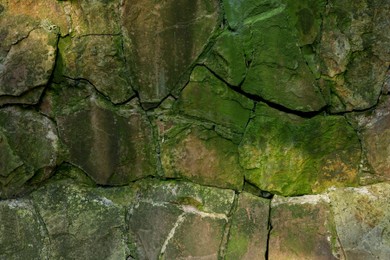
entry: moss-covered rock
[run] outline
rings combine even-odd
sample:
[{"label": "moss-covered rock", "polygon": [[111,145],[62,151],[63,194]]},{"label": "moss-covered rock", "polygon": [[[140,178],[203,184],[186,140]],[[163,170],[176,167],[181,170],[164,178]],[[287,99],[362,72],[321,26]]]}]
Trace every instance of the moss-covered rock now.
[{"label": "moss-covered rock", "polygon": [[121,1],[116,0],[110,1],[102,0],[86,0],[84,1],[62,1],[62,7],[66,14],[70,29],[70,33],[75,36],[98,35],[104,35],[121,34]]},{"label": "moss-covered rock", "polygon": [[129,38],[128,44],[126,44],[129,63],[132,67],[133,84],[139,92],[142,103],[150,103],[157,104],[173,90],[177,87],[182,88],[188,79],[186,73],[191,65],[202,52],[217,25],[219,8],[219,3],[215,0],[191,0],[167,1],[158,2],[150,0],[137,1],[133,0],[124,2],[123,13],[123,24]]},{"label": "moss-covered rock", "polygon": [[[9,103],[23,103],[23,98],[16,98],[24,94],[34,92],[30,97],[29,103],[37,103],[43,90],[41,86],[46,86],[52,73],[55,63],[57,47],[57,34],[38,27],[30,30],[24,37],[19,39],[13,39],[12,45],[0,46],[0,49],[5,52],[3,57],[0,52],[0,96],[9,96],[14,97],[14,101]],[[4,28],[4,35],[12,34],[9,28]],[[8,101],[3,98],[0,101],[3,105]]]},{"label": "moss-covered rock", "polygon": [[272,229],[270,234],[269,247],[269,259],[343,259],[342,250],[337,240],[337,236],[327,195],[308,195],[303,197],[292,198],[276,197],[272,200],[271,207],[271,221]]},{"label": "moss-covered rock", "polygon": [[135,99],[125,105],[118,107],[114,106],[96,94],[88,83],[75,81],[70,84],[53,85],[46,95],[41,108],[43,112],[55,118],[58,124],[60,138],[67,149],[68,154],[66,160],[84,170],[96,183],[106,185],[122,185],[143,177],[156,174],[157,168],[156,148],[153,138],[153,132],[148,118]]},{"label": "moss-covered rock", "polygon": [[346,259],[386,259],[390,254],[390,207],[388,202],[390,197],[390,184],[385,183],[359,188],[348,188],[331,191],[329,195],[332,202],[331,204],[339,240],[343,248]]},{"label": "moss-covered rock", "polygon": [[177,104],[174,108],[177,112],[193,117],[197,118],[201,120],[206,120],[230,128],[234,131],[243,133],[250,116],[254,105],[252,101],[236,92],[231,89],[215,77],[204,67],[197,67],[193,70],[190,81],[180,95]]},{"label": "moss-covered rock", "polygon": [[265,258],[267,248],[269,227],[269,216],[270,200],[257,197],[245,192],[239,195],[237,209],[233,214],[231,227],[229,233],[229,237],[225,255],[225,259],[258,259]]},{"label": "moss-covered rock", "polygon": [[61,80],[61,76],[69,77],[75,79],[84,79],[89,81],[100,92],[108,98],[114,103],[122,103],[130,99],[134,94],[130,83],[130,79],[122,47],[122,37],[110,35],[92,35],[81,37],[67,37],[60,40],[59,45],[59,56],[56,74],[57,80]]},{"label": "moss-covered rock", "polygon": [[[248,93],[259,96],[268,101],[279,104],[292,110],[307,111],[316,111],[324,107],[326,103],[317,84],[315,76],[309,67],[299,46],[313,42],[317,35],[319,27],[319,22],[321,2],[317,8],[317,1],[313,4],[316,8],[311,11],[306,7],[311,4],[303,4],[285,3],[281,1],[224,1],[224,6],[227,13],[228,23],[236,27],[229,37],[227,32],[221,35],[211,53],[211,61],[205,62],[221,76],[234,79],[231,83],[236,83],[245,70],[245,79],[240,81],[242,90]],[[305,21],[308,23],[299,24],[302,15],[299,11],[305,12],[306,15],[313,21]],[[230,51],[230,45],[226,44],[222,48],[218,41],[230,43],[232,37],[235,41],[235,46]],[[232,50],[236,55],[231,55]]]},{"label": "moss-covered rock", "polygon": [[34,208],[30,200],[24,199],[17,200],[10,200],[0,201],[0,233],[1,231],[0,240],[0,259],[47,259],[49,250],[47,246],[49,241],[46,232],[44,225]]},{"label": "moss-covered rock", "polygon": [[295,195],[321,192],[332,186],[356,185],[361,152],[360,145],[356,132],[347,122],[343,116],[317,116],[310,119],[306,119],[293,115],[281,112],[264,105],[258,104],[255,117],[249,124],[243,140],[239,147],[240,163],[248,171],[245,175],[246,179],[263,190],[285,195]]},{"label": "moss-covered rock", "polygon": [[56,128],[53,122],[39,113],[14,107],[0,109],[0,135],[1,139],[0,144],[0,198],[13,196],[27,189],[26,182],[30,180],[34,175],[40,175],[42,180],[49,177],[59,160],[59,151],[60,147]]},{"label": "moss-covered rock", "polygon": [[65,258],[75,259],[125,259],[127,255],[126,242],[124,238],[125,230],[125,222],[124,211],[122,208],[103,196],[96,195],[92,190],[65,180],[51,183],[39,189],[31,195],[36,208],[39,213],[47,231],[50,243],[48,250],[48,259],[55,259]]},{"label": "moss-covered rock", "polygon": [[238,158],[237,145],[230,140],[224,138],[214,131],[201,126],[191,126],[187,124],[175,123],[172,125],[166,124],[161,126],[162,130],[161,147],[161,162],[166,177],[173,178],[183,178],[200,184],[232,189],[241,190],[243,185],[244,172],[238,163]]},{"label": "moss-covered rock", "polygon": [[380,177],[388,181],[390,177],[390,163],[389,159],[390,155],[390,149],[389,145],[390,139],[390,115],[389,111],[390,103],[390,99],[386,98],[375,110],[359,114],[355,118],[357,121],[358,125],[361,130],[362,142],[366,157],[369,164],[372,168],[375,177]]},{"label": "moss-covered rock", "polygon": [[136,193],[135,198],[128,211],[129,233],[130,240],[134,242],[132,255],[137,259],[177,259],[183,257],[207,257],[211,259],[217,259],[225,225],[235,197],[234,191],[201,186],[187,182],[147,180],[143,180],[132,186],[132,190]]}]

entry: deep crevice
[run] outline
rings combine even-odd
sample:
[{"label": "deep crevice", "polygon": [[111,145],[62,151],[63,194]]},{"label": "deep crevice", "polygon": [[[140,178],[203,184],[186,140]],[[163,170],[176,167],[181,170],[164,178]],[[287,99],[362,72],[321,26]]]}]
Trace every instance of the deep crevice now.
[{"label": "deep crevice", "polygon": [[299,116],[303,118],[312,118],[319,115],[327,113],[328,107],[326,106],[317,111],[301,111],[288,108],[280,104],[268,100],[263,98],[263,97],[243,91],[241,87],[245,79],[241,82],[239,86],[236,86],[232,85],[212,70],[207,66],[203,64],[202,65],[198,65],[204,67],[217,78],[234,91],[244,96],[253,101],[257,102],[261,102],[266,104],[270,107],[285,113],[292,114]]},{"label": "deep crevice", "polygon": [[269,260],[270,241],[271,233],[273,227],[272,226],[271,214],[272,212],[272,199],[269,203],[268,220],[268,228],[267,241],[265,255],[265,260]]}]

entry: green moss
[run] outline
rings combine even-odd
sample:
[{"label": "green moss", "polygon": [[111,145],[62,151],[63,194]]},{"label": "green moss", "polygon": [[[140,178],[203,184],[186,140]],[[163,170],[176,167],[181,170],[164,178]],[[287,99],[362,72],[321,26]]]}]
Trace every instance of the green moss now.
[{"label": "green moss", "polygon": [[319,116],[309,119],[305,119],[280,112],[263,105],[258,105],[255,118],[250,123],[245,134],[244,139],[239,148],[241,166],[247,169],[246,177],[250,182],[255,184],[261,189],[285,195],[298,195],[322,191],[331,186],[348,185],[353,185],[357,183],[358,166],[360,158],[360,147],[358,138],[356,133],[343,117],[337,116]]}]

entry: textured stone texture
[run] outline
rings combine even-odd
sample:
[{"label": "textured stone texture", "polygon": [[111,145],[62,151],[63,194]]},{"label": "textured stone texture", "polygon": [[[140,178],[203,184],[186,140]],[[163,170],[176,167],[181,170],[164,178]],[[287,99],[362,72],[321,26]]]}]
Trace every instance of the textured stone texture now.
[{"label": "textured stone texture", "polygon": [[341,259],[389,259],[389,233],[389,151],[390,29],[389,22],[390,2],[386,0],[211,0],[126,0],[94,0],[72,1],[40,0],[0,1],[0,259]]},{"label": "textured stone texture", "polygon": [[17,200],[12,200],[0,201],[0,233],[1,231],[0,240],[0,259],[45,259],[48,255],[47,245],[48,241],[44,225],[41,221],[39,216],[32,205],[31,201],[24,199]]},{"label": "textured stone texture", "polygon": [[36,112],[23,110],[19,108],[9,107],[0,109],[0,146],[2,149],[0,155],[0,198],[8,197],[15,195],[28,188],[25,184],[35,175],[39,179],[43,180],[49,177],[56,165],[60,160],[58,156],[60,145],[54,123],[42,115]]},{"label": "textured stone texture", "polygon": [[368,161],[375,174],[382,177],[388,181],[390,178],[390,149],[389,145],[390,139],[390,99],[386,98],[374,111],[368,112],[358,116],[357,119],[362,132],[363,139],[363,143]]},{"label": "textured stone texture", "polygon": [[59,70],[57,74],[62,74],[63,76],[75,79],[83,79],[87,80],[94,85],[97,90],[107,97],[114,103],[122,103],[134,95],[134,93],[130,85],[129,73],[126,64],[122,46],[122,39],[120,36],[104,35],[92,35],[88,36],[71,38],[68,37],[60,40],[59,47],[59,52],[60,58],[57,65]]},{"label": "textured stone texture", "polygon": [[328,197],[325,195],[308,195],[295,198],[289,198],[277,197],[272,200],[271,211],[271,221],[272,229],[270,234],[269,247],[269,259],[342,259],[343,255],[337,240],[337,235],[333,221]]},{"label": "textured stone texture", "polygon": [[217,259],[225,225],[234,200],[234,191],[205,187],[184,182],[154,182],[143,182],[136,191],[137,195],[136,199],[129,210],[129,215],[130,237],[135,238],[136,250],[133,254],[138,259],[171,259],[194,258]]},{"label": "textured stone texture", "polygon": [[237,208],[233,215],[232,221],[232,225],[229,232],[229,238],[225,255],[225,259],[260,259],[265,258],[268,240],[269,224],[269,218],[270,200],[260,198],[245,192],[244,192],[239,195]]},{"label": "textured stone texture", "polygon": [[166,177],[173,178],[184,178],[201,184],[233,189],[242,190],[244,171],[238,163],[238,156],[237,145],[230,140],[223,138],[213,131],[201,126],[192,126],[184,124],[176,124],[173,126],[169,124],[162,124],[161,157],[162,166]]},{"label": "textured stone texture", "polygon": [[390,185],[387,183],[358,188],[351,188],[330,192],[331,203],[335,221],[337,233],[345,255],[346,259],[386,259],[390,254],[390,225],[389,221],[390,215],[390,209],[388,201],[390,196]]},{"label": "textured stone texture", "polygon": [[49,259],[69,258],[74,259],[95,259],[99,258],[108,259],[124,259],[126,256],[126,248],[123,233],[125,225],[125,221],[121,207],[104,197],[100,197],[87,189],[65,181],[61,181],[46,186],[33,193],[32,196],[36,209],[39,213],[44,224],[50,244],[48,255]]},{"label": "textured stone texture", "polygon": [[353,185],[357,183],[359,161],[361,153],[359,141],[356,133],[343,117],[337,116],[317,116],[309,119],[305,119],[273,109],[265,105],[257,104],[255,117],[249,124],[239,149],[240,163],[247,171],[245,175],[246,179],[261,189],[284,195],[297,195],[321,192],[334,185],[338,186]]},{"label": "textured stone texture", "polygon": [[196,67],[193,71],[189,82],[183,91],[182,91],[175,108],[178,112],[189,116],[198,118],[222,125],[240,133],[244,132],[247,123],[251,114],[251,110],[254,106],[253,101],[239,94],[232,90],[222,82],[216,78],[204,67]]},{"label": "textured stone texture", "polygon": [[179,0],[174,2],[168,1],[157,2],[150,0],[137,1],[132,0],[124,2],[123,15],[123,24],[130,42],[128,50],[128,60],[132,67],[133,84],[139,92],[142,103],[158,103],[177,87],[183,87],[186,80],[185,74],[203,50],[217,25],[219,5],[217,0]]}]

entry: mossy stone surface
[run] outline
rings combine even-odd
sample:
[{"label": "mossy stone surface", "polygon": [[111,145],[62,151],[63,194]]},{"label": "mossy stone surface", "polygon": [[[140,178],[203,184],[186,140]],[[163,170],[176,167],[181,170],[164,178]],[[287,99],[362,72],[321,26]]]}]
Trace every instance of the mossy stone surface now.
[{"label": "mossy stone surface", "polygon": [[317,116],[310,119],[306,119],[293,115],[281,112],[265,105],[258,104],[256,108],[256,116],[249,124],[243,140],[239,147],[240,163],[247,171],[245,175],[246,179],[263,190],[285,195],[297,195],[321,192],[332,186],[356,185],[358,180],[358,168],[361,153],[360,144],[356,132],[342,116]]},{"label": "mossy stone surface", "polygon": [[239,195],[237,208],[232,217],[232,225],[229,232],[229,238],[225,255],[225,259],[258,259],[266,256],[268,234],[269,230],[269,216],[270,200],[257,197],[248,193],[244,192]]},{"label": "mossy stone surface", "polygon": [[146,176],[156,175],[157,171],[156,145],[153,136],[152,127],[145,113],[140,107],[136,99],[119,107],[113,105],[94,92],[90,84],[84,81],[71,81],[67,83],[53,85],[48,91],[42,103],[41,111],[54,117],[58,124],[60,138],[66,149],[66,160],[84,170],[96,183],[104,185],[123,185]]},{"label": "mossy stone surface", "polygon": [[124,259],[126,256],[126,242],[124,238],[125,226],[124,212],[122,208],[103,196],[97,195],[89,188],[78,185],[67,180],[63,180],[47,184],[30,195],[45,225],[45,228],[48,234],[50,243],[50,250],[47,255],[49,259],[69,258],[76,259]]},{"label": "mossy stone surface", "polygon": [[60,40],[59,45],[59,56],[56,74],[57,78],[63,76],[75,79],[81,79],[88,80],[100,92],[114,103],[122,103],[130,99],[134,94],[133,90],[130,83],[130,78],[122,46],[123,41],[121,36],[107,35],[90,35],[82,37],[67,37]]},{"label": "mossy stone surface", "polygon": [[44,225],[41,221],[30,200],[26,199],[22,199],[18,200],[10,200],[0,201],[0,251],[0,259],[44,259],[48,257],[48,250],[47,246],[49,241],[45,230]]},{"label": "mossy stone surface", "polygon": [[37,112],[29,111],[14,107],[0,109],[0,131],[2,139],[0,144],[1,148],[1,179],[0,198],[13,196],[28,188],[24,186],[29,179],[39,172],[46,178],[50,177],[52,171],[60,159],[59,157],[60,145],[56,127],[52,121]]},{"label": "mossy stone surface", "polygon": [[196,67],[193,71],[191,75],[190,81],[180,95],[177,104],[174,108],[177,112],[193,117],[208,121],[230,128],[234,131],[241,133],[244,131],[254,105],[254,102],[231,89],[215,77],[204,67]]},{"label": "mossy stone surface", "polygon": [[237,145],[231,141],[220,136],[215,132],[201,126],[194,126],[190,127],[178,124],[165,128],[161,141],[161,160],[163,169],[166,177],[173,178],[183,178],[203,185],[207,185],[238,190],[242,190],[243,182],[244,172],[238,163],[238,156]]},{"label": "mossy stone surface", "polygon": [[[42,86],[45,86],[48,82],[54,67],[56,56],[57,47],[56,47],[58,35],[54,32],[49,31],[42,28],[36,28],[26,32],[25,38],[17,39],[13,39],[15,42],[11,45],[0,46],[5,53],[0,53],[0,96],[10,96],[16,99],[23,94],[34,91],[39,95],[33,95],[34,99],[30,98],[30,103],[37,103],[42,92]],[[4,28],[6,31],[5,35],[10,34],[9,28]],[[22,103],[24,99],[20,98],[18,101]],[[4,99],[2,103],[6,103]]]}]

